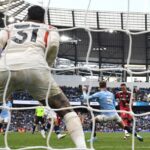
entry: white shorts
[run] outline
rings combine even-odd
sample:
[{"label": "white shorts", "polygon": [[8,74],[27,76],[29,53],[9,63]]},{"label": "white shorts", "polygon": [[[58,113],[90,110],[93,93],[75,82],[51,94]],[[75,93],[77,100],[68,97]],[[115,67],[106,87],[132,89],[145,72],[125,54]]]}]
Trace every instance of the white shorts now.
[{"label": "white shorts", "polygon": [[56,119],[57,117],[56,113],[52,110],[51,109],[47,109],[45,113],[47,119],[53,119],[51,118]]},{"label": "white shorts", "polygon": [[[55,96],[56,95],[62,93],[62,91],[54,80],[49,70],[41,68],[42,69],[27,69],[15,71],[11,71],[11,80],[8,87],[7,93],[7,97],[13,92],[17,90],[28,90],[31,95],[32,95],[34,99],[40,100],[44,100],[46,98],[47,90],[48,92],[49,81],[51,85],[50,90],[49,97]],[[3,71],[1,72],[0,73],[0,96],[1,100],[4,92],[4,90],[8,76],[8,71]]]},{"label": "white shorts", "polygon": [[100,122],[104,121],[102,122],[108,121],[112,121],[121,122],[122,120],[120,116],[116,113],[112,115],[107,115],[101,114],[103,115],[98,115],[94,118]]},{"label": "white shorts", "polygon": [[8,123],[9,121],[9,117],[6,117],[4,118],[0,116],[0,123]]}]

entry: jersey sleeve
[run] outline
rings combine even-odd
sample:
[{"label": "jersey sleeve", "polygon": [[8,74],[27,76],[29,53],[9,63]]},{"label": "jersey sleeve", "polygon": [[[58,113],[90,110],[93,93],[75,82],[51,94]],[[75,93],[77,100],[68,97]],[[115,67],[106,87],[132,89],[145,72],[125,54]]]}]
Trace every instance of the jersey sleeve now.
[{"label": "jersey sleeve", "polygon": [[52,28],[52,29],[49,33],[47,45],[47,59],[46,57],[49,66],[52,67],[52,65],[53,65],[58,53],[59,47],[59,36],[58,32],[56,28]]},{"label": "jersey sleeve", "polygon": [[99,93],[98,92],[88,96],[86,92],[83,92],[83,98],[85,99],[89,99],[98,98],[99,97]]},{"label": "jersey sleeve", "polygon": [[8,31],[4,30],[1,30],[0,33],[0,50],[2,50],[6,44],[8,39]]}]

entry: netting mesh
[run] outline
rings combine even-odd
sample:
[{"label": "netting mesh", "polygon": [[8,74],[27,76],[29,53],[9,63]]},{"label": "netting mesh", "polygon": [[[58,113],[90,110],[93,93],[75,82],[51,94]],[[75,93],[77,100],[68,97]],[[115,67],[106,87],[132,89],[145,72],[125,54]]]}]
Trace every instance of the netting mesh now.
[{"label": "netting mesh", "polygon": [[[59,32],[64,31],[69,31],[79,29],[83,29],[87,33],[89,40],[88,50],[86,56],[86,67],[69,67],[62,70],[64,70],[68,71],[74,69],[82,69],[86,70],[91,73],[90,74],[92,78],[93,74],[93,71],[98,71],[100,72],[113,70],[111,71],[123,71],[127,72],[130,76],[131,77],[136,74],[137,75],[143,74],[150,73],[150,71],[140,72],[135,72],[131,70],[130,70],[129,66],[131,57],[132,49],[132,35],[135,35],[133,36],[149,33],[149,31],[137,32],[132,32],[128,30],[128,24],[130,5],[130,0],[128,0],[128,5],[127,10],[128,10],[126,18],[126,30],[114,29],[111,30],[116,31],[118,31],[123,33],[127,35],[129,39],[129,44],[127,62],[126,68],[122,68],[96,69],[92,69],[89,64],[89,60],[91,52],[92,46],[92,39],[91,32],[106,32],[110,30],[110,29],[103,29],[105,30],[97,29],[92,29],[88,27],[87,23],[87,19],[89,8],[90,8],[91,0],[89,0],[87,8],[84,15],[85,15],[84,22],[84,27],[76,27],[64,29],[60,29],[58,30]],[[6,70],[7,68],[9,74],[4,93],[3,98],[3,106],[0,106],[0,109],[5,109],[9,110],[9,116],[11,116],[11,110],[25,110],[34,109],[37,107],[30,107],[10,108],[6,106],[6,95],[8,88],[11,76],[11,73],[12,69],[7,65],[7,61],[5,58],[5,62]],[[84,108],[90,111],[93,122],[93,127],[91,135],[91,139],[93,136],[95,123],[94,118],[94,112],[111,112],[113,111],[103,110],[98,110],[91,107],[89,103],[89,101],[87,98],[87,106],[76,106],[67,108],[57,109],[52,109],[56,112],[60,110],[80,108]],[[130,112],[122,111],[117,110],[117,112],[122,112],[129,113],[134,116],[133,117],[133,125],[132,146],[132,150],[136,149],[135,148],[134,134],[136,125],[136,117],[144,116],[145,115],[149,115],[150,113],[136,114],[133,112],[132,107],[132,102],[130,99]],[[53,120],[52,118],[52,125],[49,133],[47,137],[47,146],[33,146],[29,147],[19,148],[20,150],[35,149],[53,149],[50,144],[50,140],[53,129],[54,118]],[[8,142],[8,131],[10,126],[11,120],[9,120],[4,138],[5,147],[1,148],[0,149],[4,150],[5,149],[7,150],[11,149]],[[50,91],[51,85],[51,84],[49,81],[49,86],[46,97],[46,107],[50,108],[49,107],[48,102],[48,96]],[[9,0],[9,4],[5,12],[5,27],[6,25],[6,19],[7,13],[11,4],[11,0]],[[89,96],[92,86],[92,79],[89,84],[88,93]],[[50,71],[54,70],[56,71],[60,71],[63,69],[50,68],[46,68]],[[46,5],[46,12],[50,5],[50,0],[49,0]],[[91,141],[89,150],[90,149],[94,149],[93,142]],[[131,99],[133,96],[133,90],[134,82],[133,85],[131,89]],[[67,150],[72,149],[76,149],[74,148],[67,148]],[[34,28],[30,28],[29,30],[36,29]],[[9,40],[8,43],[6,44],[9,44]],[[6,50],[5,55],[7,52]]]}]

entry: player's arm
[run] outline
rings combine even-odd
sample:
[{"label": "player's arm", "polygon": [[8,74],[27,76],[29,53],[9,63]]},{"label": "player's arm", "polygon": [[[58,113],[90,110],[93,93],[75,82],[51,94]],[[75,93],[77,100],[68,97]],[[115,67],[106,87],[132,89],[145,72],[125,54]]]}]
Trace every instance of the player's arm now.
[{"label": "player's arm", "polygon": [[87,89],[88,88],[84,87],[82,88],[83,94],[83,99],[89,99],[89,100],[94,98],[98,98],[99,97],[99,93],[94,93],[96,94],[89,95],[86,93]]},{"label": "player's arm", "polygon": [[59,35],[56,29],[53,30],[49,32],[48,42],[47,51],[47,55],[46,59],[48,63],[48,64],[51,68],[52,66],[53,65],[58,53],[59,47]]},{"label": "player's arm", "polygon": [[4,30],[1,30],[0,33],[0,51],[1,53],[6,44],[8,39],[8,31]]}]

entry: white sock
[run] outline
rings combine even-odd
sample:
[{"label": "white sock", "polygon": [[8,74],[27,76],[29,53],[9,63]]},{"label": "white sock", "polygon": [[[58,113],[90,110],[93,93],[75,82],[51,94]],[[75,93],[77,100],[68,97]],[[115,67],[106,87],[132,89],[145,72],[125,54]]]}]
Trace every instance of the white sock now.
[{"label": "white sock", "polygon": [[129,133],[127,132],[129,131],[125,130],[124,129],[125,135]]},{"label": "white sock", "polygon": [[137,134],[137,138],[141,138],[141,136]]},{"label": "white sock", "polygon": [[75,112],[71,112],[67,113],[64,117],[64,118],[66,125],[67,129],[69,133],[77,148],[81,148],[85,149],[86,147],[85,138],[83,130],[80,119],[79,118]]}]

